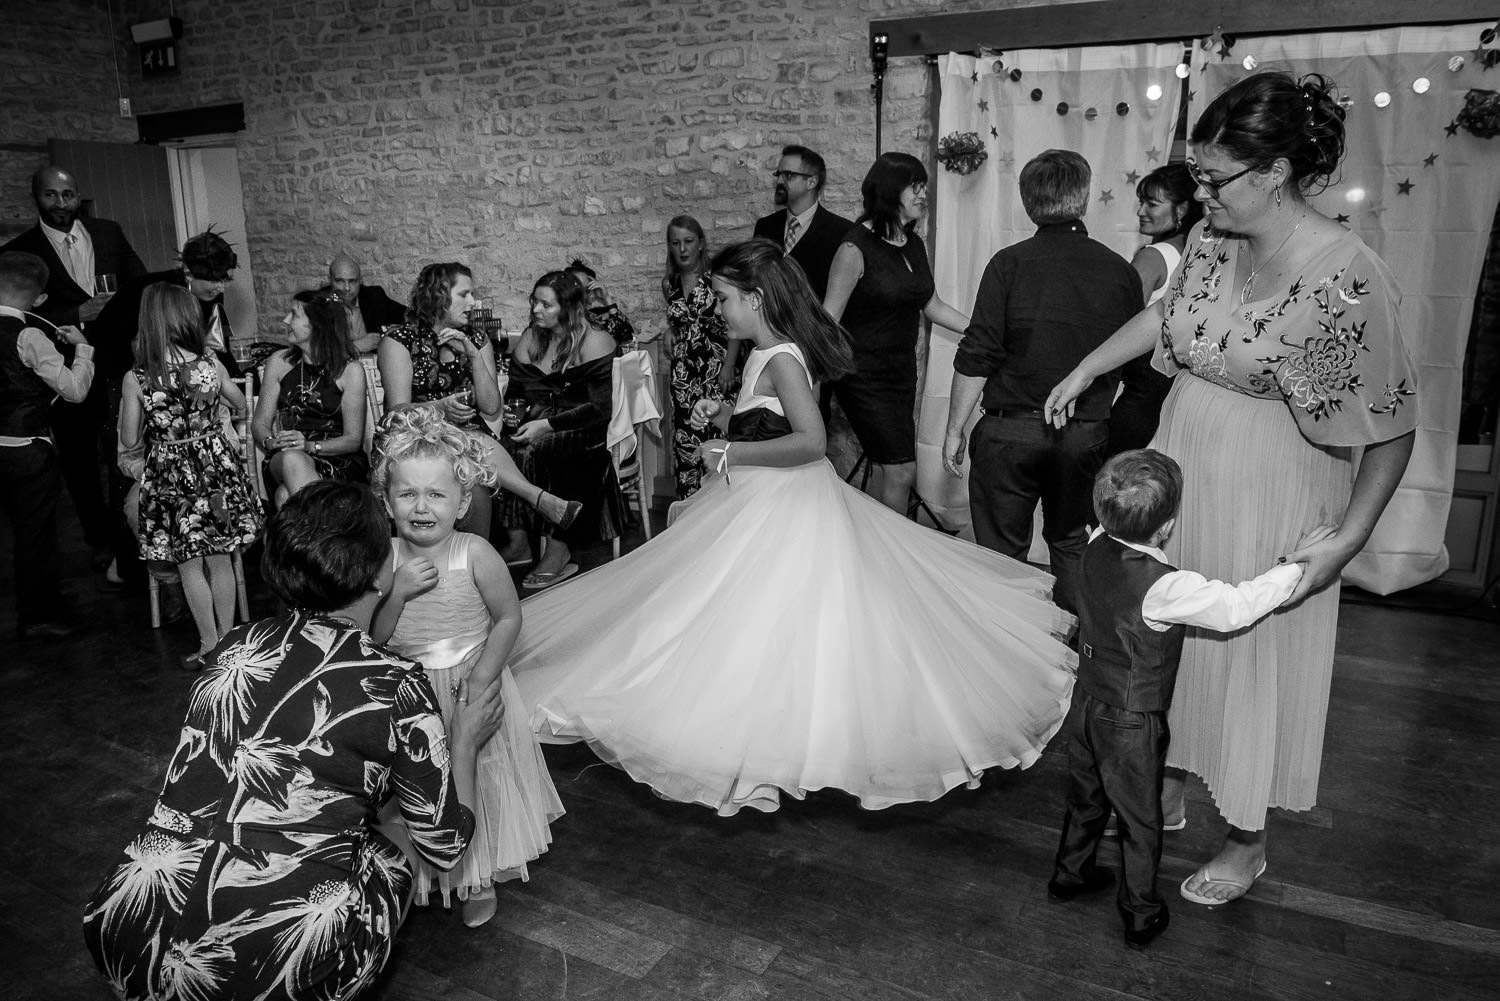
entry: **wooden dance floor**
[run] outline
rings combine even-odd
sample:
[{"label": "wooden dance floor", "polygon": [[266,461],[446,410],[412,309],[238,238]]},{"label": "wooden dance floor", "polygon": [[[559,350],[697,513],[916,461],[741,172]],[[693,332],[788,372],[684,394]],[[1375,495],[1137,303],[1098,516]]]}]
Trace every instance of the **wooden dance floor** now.
[{"label": "wooden dance floor", "polygon": [[[1500,634],[1494,620],[1346,600],[1342,612],[1319,807],[1312,813],[1271,817],[1268,872],[1245,900],[1212,911],[1180,900],[1175,889],[1225,832],[1200,783],[1190,786],[1189,828],[1167,836],[1161,886],[1172,910],[1172,927],[1144,954],[1125,949],[1111,898],[1053,905],[1045,894],[1066,775],[1056,751],[1028,772],[987,775],[979,791],[955,791],[938,803],[865,813],[839,793],[818,794],[773,813],[721,819],[701,808],[662,802],[580,748],[548,748],[553,777],[568,810],[529,883],[502,887],[496,920],[475,931],[441,908],[413,909],[375,998],[457,1001],[839,999],[1255,999],[1380,1001],[1494,999],[1500,982]],[[63,555],[81,634],[72,641],[16,644],[11,618],[9,539],[0,539],[0,702],[7,733],[0,752],[0,999],[103,1000],[110,996],[81,943],[81,907],[108,864],[146,817],[177,735],[190,679],[174,665],[196,642],[191,632],[149,630],[144,594],[105,594],[76,544]],[[252,604],[268,611],[266,592],[252,585]],[[1463,599],[1426,596],[1431,606]]]}]

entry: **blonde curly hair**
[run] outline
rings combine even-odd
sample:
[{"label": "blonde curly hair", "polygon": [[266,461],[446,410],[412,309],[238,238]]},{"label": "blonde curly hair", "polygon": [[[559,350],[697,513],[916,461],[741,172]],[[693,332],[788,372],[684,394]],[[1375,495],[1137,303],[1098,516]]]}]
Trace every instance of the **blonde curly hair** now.
[{"label": "blonde curly hair", "polygon": [[389,413],[383,421],[373,447],[371,485],[378,494],[384,496],[388,489],[391,468],[397,462],[414,459],[442,458],[451,462],[455,477],[466,494],[476,486],[493,488],[496,484],[495,471],[486,460],[485,448],[477,436],[448,422],[436,405],[416,405]]}]

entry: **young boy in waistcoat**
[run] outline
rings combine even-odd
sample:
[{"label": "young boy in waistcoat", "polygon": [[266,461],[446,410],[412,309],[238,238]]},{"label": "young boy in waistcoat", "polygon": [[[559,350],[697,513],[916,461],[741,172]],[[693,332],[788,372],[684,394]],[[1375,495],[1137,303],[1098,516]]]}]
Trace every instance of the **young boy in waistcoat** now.
[{"label": "young boy in waistcoat", "polygon": [[60,617],[56,514],[62,477],[50,424],[50,411],[54,396],[76,405],[86,397],[94,373],[93,350],[76,326],[55,327],[57,339],[77,347],[70,366],[44,331],[30,322],[26,313],[44,301],[49,270],[43,259],[25,252],[0,253],[0,502],[14,529],[15,547],[14,573],[18,639],[56,639],[68,636],[73,628]]},{"label": "young boy in waistcoat", "polygon": [[[1111,886],[1114,874],[1097,866],[1096,856],[1112,807],[1118,819],[1123,871],[1117,898],[1128,947],[1143,949],[1168,926],[1170,913],[1155,887],[1161,852],[1163,822],[1160,801],[1169,735],[1167,721],[1186,625],[1223,632],[1245,628],[1285,601],[1302,575],[1300,564],[1278,565],[1250,581],[1235,586],[1170,566],[1160,548],[1172,533],[1182,490],[1181,469],[1173,459],[1150,448],[1123,452],[1107,461],[1094,480],[1093,503],[1100,526],[1093,531],[1079,565],[1079,665],[1068,749],[1070,779],[1065,817],[1048,896],[1061,903]],[[1308,538],[1329,534],[1321,527]]]}]

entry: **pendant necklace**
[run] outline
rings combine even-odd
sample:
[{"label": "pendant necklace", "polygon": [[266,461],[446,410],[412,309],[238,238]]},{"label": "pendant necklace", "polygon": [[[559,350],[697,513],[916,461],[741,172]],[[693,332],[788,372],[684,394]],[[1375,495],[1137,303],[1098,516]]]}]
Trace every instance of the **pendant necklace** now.
[{"label": "pendant necklace", "polygon": [[1279,254],[1299,228],[1307,213],[1305,208],[1295,225],[1272,254],[1258,267],[1253,268],[1245,282],[1241,294],[1241,302],[1242,306],[1248,299],[1255,279]]}]

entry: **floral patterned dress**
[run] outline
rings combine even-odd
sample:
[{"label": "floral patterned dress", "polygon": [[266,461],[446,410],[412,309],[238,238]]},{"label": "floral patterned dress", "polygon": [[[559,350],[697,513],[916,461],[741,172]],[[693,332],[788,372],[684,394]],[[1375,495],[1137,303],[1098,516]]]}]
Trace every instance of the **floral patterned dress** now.
[{"label": "floral patterned dress", "polygon": [[672,338],[671,377],[673,457],[677,499],[686,499],[699,488],[704,469],[694,454],[702,442],[718,431],[696,432],[689,423],[693,405],[701,398],[719,399],[723,396],[719,384],[726,354],[727,334],[724,320],[717,310],[711,283],[706,273],[686,295],[682,290],[680,273],[663,279],[662,290],[667,303],[667,316]]},{"label": "floral patterned dress", "polygon": [[169,369],[164,384],[153,385],[143,368],[134,370],[143,394],[145,458],[140,490],[141,558],[179,563],[206,555],[228,553],[253,543],[262,525],[261,505],[248,482],[237,442],[232,441],[224,425],[220,397],[221,385],[213,359],[200,357]]},{"label": "floral patterned dress", "polygon": [[191,691],[186,719],[150,819],[85,905],[83,935],[102,973],[120,998],[194,998],[344,999],[364,991],[383,967],[412,895],[412,875],[405,855],[372,826],[381,804],[395,796],[416,851],[439,868],[452,867],[464,853],[473,829],[473,816],[456,798],[444,725],[431,687],[419,666],[376,645],[363,632],[333,617],[299,612],[239,627],[224,639]]},{"label": "floral patterned dress", "polygon": [[[1174,378],[1152,445],[1179,460],[1185,480],[1177,526],[1165,549],[1172,564],[1223,580],[1246,580],[1266,570],[1315,526],[1339,524],[1351,496],[1354,448],[1400,437],[1417,426],[1413,370],[1402,340],[1398,290],[1388,267],[1353,233],[1343,232],[1291,259],[1297,273],[1279,288],[1264,282],[1263,296],[1242,303],[1233,275],[1244,244],[1201,227],[1192,234],[1168,295],[1156,367]],[[1263,830],[1267,805],[1302,811],[1315,806],[1340,589],[1336,582],[1293,607],[1279,610],[1248,630],[1226,635],[1188,629],[1169,720],[1172,736],[1168,763],[1202,775],[1227,821],[1246,830]]]},{"label": "floral patterned dress", "polygon": [[[409,353],[412,371],[410,400],[414,403],[428,402],[474,389],[473,376],[469,361],[460,353],[438,347],[434,331],[418,328],[411,324],[403,324],[388,331],[385,336],[401,344]],[[492,432],[475,411],[475,415],[465,428],[492,437]],[[482,348],[488,343],[484,333],[469,329],[465,334],[476,347]]]}]

